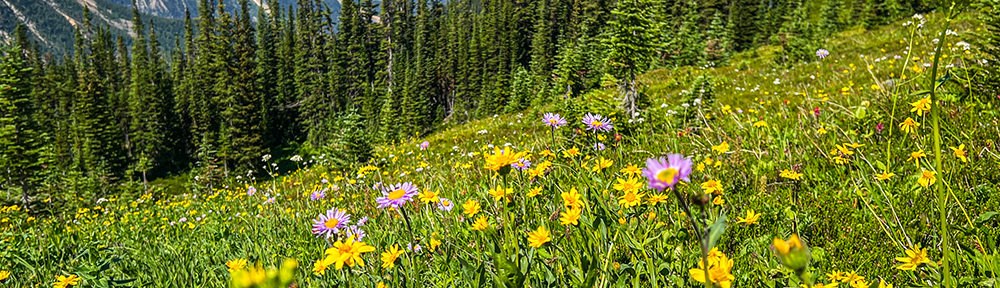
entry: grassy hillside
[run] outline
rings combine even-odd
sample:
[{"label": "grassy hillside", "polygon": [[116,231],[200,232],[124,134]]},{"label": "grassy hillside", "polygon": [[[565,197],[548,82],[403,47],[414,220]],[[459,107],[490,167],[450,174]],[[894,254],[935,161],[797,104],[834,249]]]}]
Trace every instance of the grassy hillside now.
[{"label": "grassy hillside", "polygon": [[[643,75],[646,110],[633,120],[614,109],[613,89],[592,92],[579,99],[560,100],[549,107],[472,122],[414,141],[379,146],[375,161],[348,167],[332,166],[325,155],[268,159],[268,163],[298,168],[264,180],[241,177],[209,194],[155,195],[119,196],[71,214],[34,218],[15,207],[3,209],[1,254],[12,287],[48,287],[61,275],[80,275],[83,287],[122,278],[153,287],[225,287],[233,274],[235,287],[267,277],[252,266],[283,266],[299,287],[608,287],[705,287],[694,280],[701,253],[693,224],[728,223],[711,256],[713,279],[729,281],[734,287],[798,287],[802,280],[786,265],[795,252],[781,253],[784,240],[795,234],[812,253],[807,272],[816,283],[840,283],[840,287],[916,287],[940,284],[942,248],[936,187],[946,187],[951,271],[959,283],[970,287],[995,281],[997,221],[990,213],[1000,207],[1000,158],[996,153],[998,100],[995,95],[969,95],[963,67],[979,65],[976,47],[966,50],[963,43],[981,28],[973,18],[953,22],[944,44],[939,75],[953,75],[941,86],[940,119],[942,150],[934,151],[931,116],[918,107],[922,96],[912,94],[928,87],[933,45],[944,22],[940,15],[926,15],[924,25],[898,23],[872,31],[850,30],[825,41],[830,57],[784,67],[773,65],[774,46],[734,56],[731,67],[658,70]],[[647,159],[678,152],[693,160],[692,174],[673,191],[650,188],[640,171]],[[490,169],[498,149],[506,147],[505,155],[532,162],[528,169]],[[592,133],[581,119],[585,113],[602,114],[615,124],[614,131]],[[928,261],[909,271],[900,258],[915,247],[925,248]],[[543,111],[561,113],[569,125],[554,130],[541,121]],[[378,208],[379,197],[413,200],[394,208]],[[421,195],[397,192],[400,183],[412,183]],[[935,157],[942,157],[943,169],[927,178]],[[922,124],[906,133],[900,124],[909,118]],[[336,212],[348,212],[350,219],[327,220]],[[363,245],[347,240],[348,235],[362,235]],[[297,259],[298,270],[282,262]],[[693,205],[690,214],[677,203]]]}]

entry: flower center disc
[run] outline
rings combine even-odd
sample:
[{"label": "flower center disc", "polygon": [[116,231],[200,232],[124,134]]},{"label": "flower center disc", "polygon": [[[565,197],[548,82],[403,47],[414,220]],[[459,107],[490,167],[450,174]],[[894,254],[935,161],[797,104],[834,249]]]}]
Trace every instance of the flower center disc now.
[{"label": "flower center disc", "polygon": [[394,200],[402,198],[406,192],[406,191],[402,189],[398,189],[396,190],[395,190],[388,195],[388,198]]},{"label": "flower center disc", "polygon": [[678,175],[678,171],[676,169],[670,168],[662,171],[656,175],[656,178],[661,181],[669,183],[673,183]]},{"label": "flower center disc", "polygon": [[339,220],[335,218],[332,218],[325,221],[324,226],[329,229],[331,229],[337,227],[339,224]]}]

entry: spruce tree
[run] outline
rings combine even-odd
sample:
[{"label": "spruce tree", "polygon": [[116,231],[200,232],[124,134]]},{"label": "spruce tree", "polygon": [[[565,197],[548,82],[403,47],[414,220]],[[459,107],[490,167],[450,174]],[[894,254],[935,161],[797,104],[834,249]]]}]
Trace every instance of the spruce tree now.
[{"label": "spruce tree", "polygon": [[162,109],[157,86],[158,60],[150,58],[150,53],[145,34],[144,26],[137,8],[133,5],[133,39],[132,74],[127,107],[129,123],[128,133],[126,135],[126,145],[129,149],[132,164],[131,171],[140,172],[144,186],[147,190],[148,172],[154,168],[157,163],[164,137],[164,123],[162,119]]},{"label": "spruce tree", "polygon": [[30,210],[29,202],[40,181],[39,175],[42,169],[42,158],[43,136],[34,117],[34,107],[31,100],[31,68],[26,67],[22,49],[17,46],[0,49],[0,148],[0,186],[8,191],[18,191],[21,195],[22,206]]},{"label": "spruce tree", "polygon": [[639,84],[636,79],[638,75],[648,64],[655,49],[655,37],[659,32],[656,25],[648,16],[650,10],[653,6],[650,0],[623,0],[618,2],[618,6],[612,11],[613,19],[609,22],[610,36],[604,42],[608,49],[608,61],[612,66],[612,71],[619,81],[621,108],[631,117],[635,116],[639,108]]}]

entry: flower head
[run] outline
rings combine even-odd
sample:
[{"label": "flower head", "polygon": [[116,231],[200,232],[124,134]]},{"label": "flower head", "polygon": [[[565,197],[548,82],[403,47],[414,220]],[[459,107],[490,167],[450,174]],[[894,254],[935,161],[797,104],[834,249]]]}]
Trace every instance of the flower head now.
[{"label": "flower head", "polygon": [[716,250],[712,250],[717,253],[710,253],[708,260],[707,270],[704,259],[700,260],[698,264],[698,268],[693,268],[689,270],[692,279],[701,283],[705,283],[707,279],[718,286],[715,287],[730,288],[732,285],[732,281],[735,281],[735,276],[731,274],[731,270],[735,262],[724,254]]},{"label": "flower head", "polygon": [[485,156],[486,168],[493,171],[499,171],[501,168],[508,167],[512,164],[516,163],[522,159],[527,153],[525,152],[521,152],[515,153],[511,151],[507,151],[506,146],[503,150],[498,147],[494,147],[494,152],[492,155],[488,154]]},{"label": "flower head", "polygon": [[587,125],[587,130],[595,132],[607,132],[613,129],[614,127],[610,120],[600,115],[595,114],[587,113],[582,120],[585,125]]},{"label": "flower head", "polygon": [[57,281],[53,284],[53,288],[65,288],[73,286],[78,285],[82,278],[76,275],[62,276],[64,275],[58,275],[56,278]]},{"label": "flower head", "polygon": [[239,258],[241,259],[230,260],[225,263],[230,273],[240,270],[241,270],[247,266],[247,259],[243,258]]},{"label": "flower head", "polygon": [[430,143],[427,141],[423,141],[419,146],[420,150],[426,150],[429,146]]},{"label": "flower head", "polygon": [[717,145],[712,146],[711,149],[715,152],[719,154],[725,153],[729,151],[730,147],[728,143],[725,141]]},{"label": "flower head", "polygon": [[379,197],[375,200],[378,204],[377,208],[384,208],[388,207],[397,208],[407,202],[411,201],[414,196],[418,194],[418,188],[409,182],[386,186],[382,190],[383,197]]},{"label": "flower head", "polygon": [[439,208],[439,210],[447,212],[452,210],[454,208],[455,204],[450,200],[446,198],[441,197],[439,200],[437,207]]},{"label": "flower head", "polygon": [[926,188],[934,184],[936,181],[935,175],[936,173],[935,171],[923,170],[922,169],[921,176],[918,180],[918,184]]},{"label": "flower head", "polygon": [[830,53],[828,50],[824,49],[818,49],[816,52],[817,57],[818,57],[821,59],[823,59],[827,57]]},{"label": "flower head", "polygon": [[530,168],[531,166],[531,162],[526,159],[522,159],[517,162],[511,164],[511,167],[519,171],[523,171]]},{"label": "flower head", "polygon": [[624,195],[619,198],[618,204],[624,208],[628,208],[640,205],[643,197],[645,194],[635,192],[638,190],[629,190]]},{"label": "flower head", "polygon": [[325,198],[325,193],[326,189],[322,190],[313,191],[310,196],[310,200],[312,201],[321,200]]},{"label": "flower head", "polygon": [[906,257],[896,257],[895,260],[902,263],[898,266],[896,268],[900,270],[907,270],[911,271],[915,269],[922,264],[929,263],[932,261],[928,258],[926,248],[920,248],[919,246],[915,246],[905,251]]},{"label": "flower head", "polygon": [[537,230],[528,233],[528,238],[529,246],[534,248],[538,248],[546,243],[551,241],[552,239],[548,230],[543,226],[539,226]]},{"label": "flower head", "polygon": [[479,216],[474,222],[472,225],[472,229],[480,231],[484,230],[489,227],[489,224],[485,216]]},{"label": "flower head", "polygon": [[561,212],[560,223],[563,225],[579,225],[578,221],[582,212],[582,207],[569,207],[563,212]]},{"label": "flower head", "polygon": [[779,175],[781,177],[793,180],[800,180],[803,175],[804,174],[800,173],[790,170],[786,169],[782,171],[781,171]]},{"label": "flower head", "polygon": [[425,190],[424,192],[418,194],[418,196],[417,196],[419,200],[426,204],[437,202],[439,201],[439,194],[438,192],[429,190]]},{"label": "flower head", "polygon": [[0,282],[7,280],[10,276],[10,272],[6,270],[0,270]]},{"label": "flower head", "polygon": [[953,151],[953,155],[961,160],[965,163],[967,163],[968,162],[967,157],[967,152],[964,148],[964,144],[961,144],[958,148],[954,147],[948,147]]},{"label": "flower head", "polygon": [[583,207],[583,201],[581,200],[582,196],[574,186],[568,192],[564,192],[560,194],[561,198],[563,199],[564,205],[567,209],[574,208]]},{"label": "flower head", "polygon": [[399,249],[398,245],[392,245],[385,252],[381,253],[381,259],[382,263],[381,267],[383,268],[390,269],[394,267],[396,261],[401,255],[405,253],[405,250]]},{"label": "flower head", "polygon": [[472,217],[479,213],[480,211],[480,204],[476,201],[472,199],[468,199],[463,205],[464,212],[468,217]]},{"label": "flower head", "polygon": [[558,114],[550,113],[545,113],[542,120],[544,124],[556,129],[566,125],[567,121],[562,117]]},{"label": "flower head", "polygon": [[345,265],[352,267],[357,264],[363,268],[365,264],[363,258],[361,258],[362,253],[366,253],[375,251],[374,247],[370,246],[363,242],[356,241],[352,238],[349,238],[344,241],[338,241],[334,243],[332,248],[328,248],[325,252],[326,257],[331,258],[336,270],[340,270]]},{"label": "flower head", "polygon": [[744,223],[748,225],[749,226],[750,225],[757,224],[761,214],[757,213],[752,209],[750,209],[746,211],[746,217],[737,217],[738,219],[737,223]]},{"label": "flower head", "polygon": [[917,127],[919,127],[921,123],[916,122],[913,118],[909,117],[903,121],[900,125],[901,130],[902,130],[906,133],[912,133],[917,131]]},{"label": "flower head", "polygon": [[691,175],[693,163],[691,159],[687,158],[680,154],[670,154],[665,158],[651,158],[646,160],[647,167],[643,171],[643,175],[647,178],[650,188],[659,190],[663,190],[667,188],[671,188],[681,181],[690,182],[689,175]]},{"label": "flower head", "polygon": [[316,236],[324,235],[328,239],[334,234],[339,233],[343,229],[347,227],[347,225],[350,221],[350,216],[345,210],[341,210],[333,207],[324,214],[319,214],[315,220],[314,218],[312,232]]},{"label": "flower head", "polygon": [[931,107],[931,101],[927,96],[909,104],[913,107],[909,112],[916,112],[918,116],[923,116],[923,114],[929,112]]},{"label": "flower head", "polygon": [[701,184],[701,188],[703,189],[706,194],[712,194],[721,195],[724,191],[722,184],[718,181],[712,179]]},{"label": "flower head", "polygon": [[809,248],[802,243],[797,235],[792,234],[787,241],[779,238],[774,238],[772,246],[778,257],[780,263],[793,270],[803,269],[809,265],[810,257]]}]

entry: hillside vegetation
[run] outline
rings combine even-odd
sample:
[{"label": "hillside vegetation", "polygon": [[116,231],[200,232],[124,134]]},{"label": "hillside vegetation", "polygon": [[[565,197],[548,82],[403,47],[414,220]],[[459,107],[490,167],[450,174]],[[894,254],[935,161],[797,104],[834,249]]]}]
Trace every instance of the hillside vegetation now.
[{"label": "hillside vegetation", "polygon": [[[1000,158],[996,152],[1000,98],[977,87],[986,59],[996,59],[980,46],[967,44],[990,28],[979,15],[966,13],[948,22],[943,12],[916,16],[873,29],[853,28],[812,43],[805,61],[784,61],[787,47],[763,46],[733,55],[729,67],[683,66],[638,75],[637,114],[623,114],[619,86],[607,82],[576,97],[554,97],[530,108],[445,126],[423,138],[375,145],[369,162],[349,164],[322,152],[355,149],[345,142],[311,154],[286,157],[259,156],[267,175],[233,176],[211,189],[173,195],[153,186],[154,193],[114,194],[65,213],[30,215],[16,205],[2,209],[2,269],[10,272],[5,284],[14,287],[47,287],[59,282],[82,286],[221,287],[394,287],[705,287],[705,269],[717,287],[991,287],[997,277]],[[654,163],[662,156],[671,163],[669,170]],[[939,83],[930,99],[930,83]]]}]

